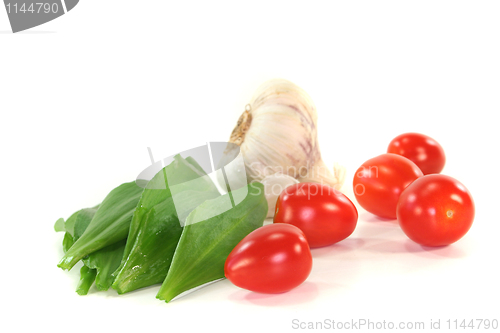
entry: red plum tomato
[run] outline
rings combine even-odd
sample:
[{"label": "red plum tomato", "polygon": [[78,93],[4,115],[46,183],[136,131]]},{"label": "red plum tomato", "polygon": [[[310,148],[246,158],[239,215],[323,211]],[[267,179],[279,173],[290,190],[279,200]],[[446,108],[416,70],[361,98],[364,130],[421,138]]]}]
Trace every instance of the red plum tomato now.
[{"label": "red plum tomato", "polygon": [[224,269],[225,275],[234,285],[252,291],[262,293],[281,293],[286,292],[298,286],[306,280],[312,270],[312,256],[306,239],[302,231],[297,227],[286,224],[269,224],[255,230],[242,239],[227,257]]},{"label": "red plum tomato", "polygon": [[424,175],[415,163],[404,157],[396,154],[386,153],[368,160],[361,165],[357,170],[354,176],[353,183],[353,190],[357,201],[364,209],[373,214],[383,218],[396,219],[396,209],[399,197],[405,188],[415,180]]},{"label": "red plum tomato", "polygon": [[438,174],[424,176],[416,180],[405,189],[400,197],[397,208],[397,215],[398,221],[404,233],[413,241],[424,246],[444,246],[455,242],[464,236],[472,226],[475,213],[475,207],[471,194],[462,183],[451,177]]},{"label": "red plum tomato", "polygon": [[441,145],[437,141],[430,137],[419,133],[406,133],[398,136],[391,141],[387,149],[387,152],[397,154],[405,157],[409,159],[413,162],[420,168],[424,175],[436,173],[440,173],[444,167],[446,160],[444,151]]},{"label": "red plum tomato", "polygon": [[293,225],[301,229],[304,233],[311,248],[324,247],[338,242],[346,238],[352,234],[356,227],[358,216],[357,210],[353,203],[343,194],[339,191],[329,186],[317,183],[298,183],[285,188],[280,195],[277,200],[274,219],[274,223],[284,223]]}]

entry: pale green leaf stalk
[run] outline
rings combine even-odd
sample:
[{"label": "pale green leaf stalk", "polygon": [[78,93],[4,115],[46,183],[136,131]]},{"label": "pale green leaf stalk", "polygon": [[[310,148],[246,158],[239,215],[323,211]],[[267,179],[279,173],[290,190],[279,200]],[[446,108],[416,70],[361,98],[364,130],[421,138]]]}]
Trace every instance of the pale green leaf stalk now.
[{"label": "pale green leaf stalk", "polygon": [[76,291],[79,295],[87,295],[93,283],[94,283],[97,272],[95,269],[92,269],[84,265],[84,266],[81,267],[80,272],[80,280],[78,285]]}]

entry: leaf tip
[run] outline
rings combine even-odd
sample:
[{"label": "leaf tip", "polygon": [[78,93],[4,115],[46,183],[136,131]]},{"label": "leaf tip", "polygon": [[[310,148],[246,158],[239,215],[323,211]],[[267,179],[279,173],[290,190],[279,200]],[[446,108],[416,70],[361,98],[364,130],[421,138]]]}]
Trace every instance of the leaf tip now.
[{"label": "leaf tip", "polygon": [[54,226],[54,230],[57,232],[65,231],[65,220],[63,218],[59,218],[55,223]]},{"label": "leaf tip", "polygon": [[[164,303],[168,303],[174,299],[176,295],[170,290],[160,290],[156,296],[157,299],[166,302]],[[172,295],[173,294],[175,295]]]},{"label": "leaf tip", "polygon": [[76,292],[78,295],[83,296],[84,296],[88,295],[88,290],[82,289],[77,289]]}]

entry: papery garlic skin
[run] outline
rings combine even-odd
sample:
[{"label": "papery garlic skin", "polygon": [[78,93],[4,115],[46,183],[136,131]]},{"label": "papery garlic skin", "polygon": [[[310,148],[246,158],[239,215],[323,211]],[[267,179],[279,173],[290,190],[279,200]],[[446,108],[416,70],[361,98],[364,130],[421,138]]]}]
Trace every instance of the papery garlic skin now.
[{"label": "papery garlic skin", "polygon": [[299,183],[297,179],[281,173],[277,173],[270,175],[266,176],[261,182],[264,186],[264,193],[268,203],[268,211],[267,218],[272,218],[275,214],[275,209],[277,200],[282,191],[289,186]]},{"label": "papery garlic skin", "polygon": [[317,138],[317,114],[315,105],[309,95],[302,89],[293,83],[283,79],[275,79],[266,82],[258,88],[249,105],[238,121],[229,141],[239,145],[245,161],[246,171],[250,181],[262,181],[266,176],[276,173],[286,174],[302,182],[319,182],[340,189],[343,184],[345,176],[345,169],[339,165],[335,165],[333,174],[322,160]]}]

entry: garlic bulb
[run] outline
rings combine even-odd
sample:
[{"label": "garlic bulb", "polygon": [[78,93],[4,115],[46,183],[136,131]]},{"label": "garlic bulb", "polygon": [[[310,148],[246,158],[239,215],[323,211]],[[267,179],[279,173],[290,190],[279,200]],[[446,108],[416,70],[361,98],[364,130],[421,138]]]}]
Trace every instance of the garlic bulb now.
[{"label": "garlic bulb", "polygon": [[298,183],[299,181],[287,175],[280,173],[275,174],[266,176],[261,182],[264,186],[264,193],[268,203],[268,211],[267,218],[274,217],[275,213],[275,208],[277,200],[282,191],[289,186]]},{"label": "garlic bulb", "polygon": [[317,114],[315,106],[309,95],[303,90],[292,82],[282,79],[275,79],[267,82],[258,88],[253,98],[239,119],[231,135],[229,142],[239,145],[245,162],[246,173],[250,181],[262,181],[266,176],[278,173],[286,174],[302,182],[316,182],[330,185],[336,189],[340,189],[344,181],[346,169],[335,163],[332,173],[322,160],[317,138]]}]

